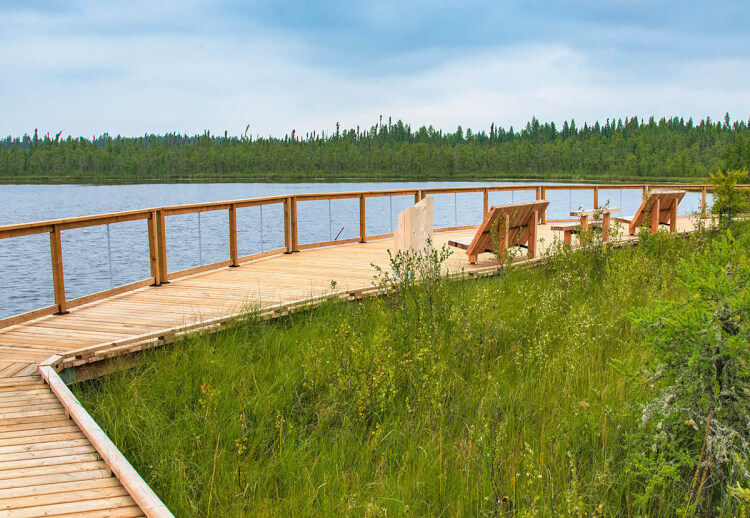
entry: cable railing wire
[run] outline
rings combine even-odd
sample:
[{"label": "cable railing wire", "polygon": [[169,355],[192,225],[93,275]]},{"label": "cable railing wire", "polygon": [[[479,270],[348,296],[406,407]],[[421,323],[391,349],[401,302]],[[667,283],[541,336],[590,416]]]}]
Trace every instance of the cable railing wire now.
[{"label": "cable railing wire", "polygon": [[110,228],[110,224],[106,224],[107,242],[108,254],[109,266],[109,270],[110,286],[114,289],[113,274],[112,260],[111,241]]},{"label": "cable railing wire", "polygon": [[202,252],[202,238],[201,217],[201,213],[197,211],[198,221],[198,249],[199,261],[199,265],[203,265]]},{"label": "cable railing wire", "polygon": [[263,205],[259,205],[260,213],[260,239],[261,253],[265,252],[264,247],[264,243],[263,222]]}]

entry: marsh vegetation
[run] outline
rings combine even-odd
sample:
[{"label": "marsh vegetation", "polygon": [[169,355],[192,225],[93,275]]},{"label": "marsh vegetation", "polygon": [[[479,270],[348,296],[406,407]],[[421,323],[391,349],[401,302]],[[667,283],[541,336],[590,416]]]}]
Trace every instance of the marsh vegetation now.
[{"label": "marsh vegetation", "polygon": [[730,230],[676,237],[663,233],[647,235],[636,245],[617,248],[598,245],[551,256],[541,269],[506,269],[497,277],[474,281],[449,281],[428,267],[441,257],[427,258],[424,282],[400,282],[392,295],[355,303],[335,302],[276,321],[260,321],[250,317],[219,333],[193,336],[167,348],[146,352],[139,366],[77,387],[77,396],[176,515],[393,516],[614,516],[735,515],[747,512],[748,370],[747,323],[748,233],[736,225]]}]

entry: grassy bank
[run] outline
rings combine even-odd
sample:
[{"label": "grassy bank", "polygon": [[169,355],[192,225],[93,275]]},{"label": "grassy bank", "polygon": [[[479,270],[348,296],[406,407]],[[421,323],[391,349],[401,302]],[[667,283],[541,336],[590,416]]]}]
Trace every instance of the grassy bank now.
[{"label": "grassy bank", "polygon": [[[699,426],[684,447],[685,462],[672,465],[674,476],[655,480],[648,471],[649,448],[644,447],[643,405],[657,398],[665,383],[645,374],[652,366],[654,348],[633,316],[659,301],[685,302],[691,291],[681,277],[695,257],[711,257],[706,235],[675,239],[662,233],[620,250],[596,248],[557,256],[547,266],[533,270],[508,270],[498,277],[479,281],[449,282],[439,278],[417,286],[405,285],[394,296],[355,303],[329,303],[318,309],[276,321],[258,322],[250,318],[214,335],[196,335],[168,348],[145,353],[141,366],[75,387],[83,404],[177,516],[241,515],[322,516],[643,516],[674,516],[689,494],[705,431]],[[718,484],[702,493],[694,512],[733,516],[741,503]],[[745,250],[739,239],[729,246]]]}]

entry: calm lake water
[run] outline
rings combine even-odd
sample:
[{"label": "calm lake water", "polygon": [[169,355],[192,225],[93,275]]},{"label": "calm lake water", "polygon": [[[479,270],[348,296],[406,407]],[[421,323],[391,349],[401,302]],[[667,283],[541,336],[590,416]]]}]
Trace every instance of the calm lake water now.
[{"label": "calm lake water", "polygon": [[[481,185],[510,185],[515,182],[373,182],[369,183],[313,183],[163,184],[99,186],[89,185],[0,185],[0,225],[180,204],[250,198],[284,194]],[[146,221],[137,221],[63,231],[62,236],[66,297],[70,299],[147,278],[149,273]],[[0,319],[54,303],[48,233],[0,240]],[[228,259],[228,220],[226,211],[166,217],[168,271],[175,271]],[[359,231],[358,204],[356,200],[312,201],[298,203],[299,244],[357,237]],[[272,206],[238,209],[238,247],[240,256],[282,247],[284,243],[282,206]],[[482,220],[482,193],[435,195],[435,227],[478,224]],[[413,195],[367,199],[366,222],[368,235],[390,233],[396,225],[398,213],[413,203]],[[592,191],[547,191],[550,203],[547,219],[569,217],[569,211],[593,205]],[[599,203],[622,208],[622,215],[632,215],[641,202],[641,190],[600,190]],[[535,199],[534,191],[490,193],[490,205]],[[679,208],[680,214],[689,214],[699,209],[700,194],[688,193]]]}]

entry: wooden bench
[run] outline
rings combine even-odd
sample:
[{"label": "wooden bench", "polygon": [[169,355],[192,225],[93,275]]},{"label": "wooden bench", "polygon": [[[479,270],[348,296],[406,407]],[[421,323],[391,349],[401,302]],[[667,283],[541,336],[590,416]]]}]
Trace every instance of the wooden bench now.
[{"label": "wooden bench", "polygon": [[679,203],[685,195],[685,191],[673,190],[652,190],[636,212],[632,218],[617,218],[617,220],[628,224],[630,234],[634,235],[639,227],[643,225],[647,214],[650,214],[650,232],[653,233],[657,232],[660,224],[669,224],[671,233],[676,231],[677,217],[677,208]]},{"label": "wooden bench", "polygon": [[536,201],[523,202],[492,206],[472,239],[456,239],[447,241],[450,246],[466,250],[470,264],[476,264],[478,253],[491,252],[504,253],[508,248],[519,246],[528,248],[528,257],[533,259],[536,255],[537,235],[537,226],[541,216],[549,204],[548,200],[534,200]]}]

